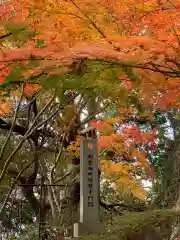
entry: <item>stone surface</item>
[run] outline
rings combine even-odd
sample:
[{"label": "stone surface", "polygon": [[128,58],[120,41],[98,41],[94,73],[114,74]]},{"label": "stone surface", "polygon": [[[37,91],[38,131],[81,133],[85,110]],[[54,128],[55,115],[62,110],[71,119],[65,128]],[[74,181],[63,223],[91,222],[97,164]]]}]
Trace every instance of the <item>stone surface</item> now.
[{"label": "stone surface", "polygon": [[83,139],[81,146],[80,153],[80,223],[74,223],[74,237],[77,237],[101,232],[102,226],[99,219],[99,183],[98,167],[97,144],[97,139]]}]

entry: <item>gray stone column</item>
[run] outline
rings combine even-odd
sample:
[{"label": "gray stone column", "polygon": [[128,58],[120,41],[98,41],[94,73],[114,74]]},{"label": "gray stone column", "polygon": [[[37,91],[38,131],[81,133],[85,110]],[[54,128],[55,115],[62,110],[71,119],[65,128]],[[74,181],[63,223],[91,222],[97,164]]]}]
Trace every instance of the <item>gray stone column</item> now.
[{"label": "gray stone column", "polygon": [[83,139],[81,146],[80,153],[80,222],[74,224],[74,237],[78,237],[80,236],[87,235],[95,233],[100,233],[102,230],[102,226],[99,219],[99,187],[100,181],[99,183],[98,168],[97,143],[97,139]]}]

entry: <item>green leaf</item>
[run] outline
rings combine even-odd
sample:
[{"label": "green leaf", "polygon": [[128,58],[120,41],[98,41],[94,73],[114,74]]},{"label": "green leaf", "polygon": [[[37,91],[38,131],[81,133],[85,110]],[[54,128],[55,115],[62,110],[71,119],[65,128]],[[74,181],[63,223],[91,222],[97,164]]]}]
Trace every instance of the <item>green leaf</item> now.
[{"label": "green leaf", "polygon": [[128,77],[131,81],[138,84],[139,82],[139,76],[135,70],[133,68],[129,67],[123,67],[123,70],[124,72]]},{"label": "green leaf", "polygon": [[39,48],[40,48],[44,46],[44,40],[40,39],[39,38],[36,42],[36,46],[34,47]]},{"label": "green leaf", "polygon": [[26,70],[25,66],[21,64],[20,64],[15,67],[13,69],[6,78],[5,81],[10,83],[11,82],[16,81],[20,81],[22,77],[23,74]]},{"label": "green leaf", "polygon": [[12,33],[12,36],[10,38],[15,41],[21,41],[21,43],[25,42],[30,39],[31,39],[36,36],[36,30],[32,30],[34,31],[28,29],[28,26],[24,25],[19,25],[11,23],[4,23],[4,26],[7,31]]},{"label": "green leaf", "polygon": [[27,26],[23,25],[19,25],[11,23],[5,23],[4,26],[6,30],[10,32],[14,35],[18,35],[19,34],[27,29]]}]

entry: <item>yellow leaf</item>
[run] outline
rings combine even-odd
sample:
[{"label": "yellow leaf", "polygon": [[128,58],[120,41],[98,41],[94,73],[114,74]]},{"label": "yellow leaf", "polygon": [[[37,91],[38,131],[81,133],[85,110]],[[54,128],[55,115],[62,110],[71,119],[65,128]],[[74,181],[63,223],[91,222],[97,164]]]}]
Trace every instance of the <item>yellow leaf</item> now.
[{"label": "yellow leaf", "polygon": [[5,116],[10,113],[12,109],[12,105],[9,103],[1,103],[0,106],[0,116]]},{"label": "yellow leaf", "polygon": [[131,195],[131,194],[136,198],[142,201],[145,201],[147,197],[147,193],[143,187],[144,186],[141,186],[140,182],[135,179],[136,178],[131,178],[131,177],[127,175],[125,176],[121,176],[116,182],[117,190],[119,190],[125,193],[126,194]]},{"label": "yellow leaf", "polygon": [[114,124],[118,121],[117,120],[116,118],[104,118],[104,120],[105,122],[113,125]]},{"label": "yellow leaf", "polygon": [[143,201],[145,201],[147,197],[147,193],[143,187],[136,185],[138,186],[133,186],[133,188],[131,189],[133,196],[134,196],[140,200]]}]

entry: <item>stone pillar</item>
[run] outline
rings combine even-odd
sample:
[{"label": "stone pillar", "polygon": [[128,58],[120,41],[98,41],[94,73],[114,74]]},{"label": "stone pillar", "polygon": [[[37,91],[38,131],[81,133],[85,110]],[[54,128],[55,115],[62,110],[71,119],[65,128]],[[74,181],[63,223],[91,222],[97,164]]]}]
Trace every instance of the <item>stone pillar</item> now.
[{"label": "stone pillar", "polygon": [[102,226],[99,219],[99,183],[100,185],[98,170],[97,144],[97,139],[83,139],[82,142],[80,152],[80,222],[74,224],[74,237],[79,237],[85,235],[89,235],[95,233],[100,233],[102,230]]}]

